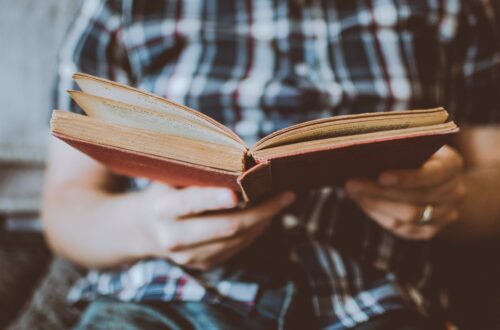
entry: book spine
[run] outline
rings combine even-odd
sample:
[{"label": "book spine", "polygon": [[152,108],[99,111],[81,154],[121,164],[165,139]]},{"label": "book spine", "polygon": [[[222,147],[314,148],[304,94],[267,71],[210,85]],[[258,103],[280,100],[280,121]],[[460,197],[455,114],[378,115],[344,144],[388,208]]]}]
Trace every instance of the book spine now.
[{"label": "book spine", "polygon": [[259,200],[273,192],[273,187],[271,167],[271,162],[264,162],[255,165],[247,171],[243,173],[238,177],[237,182],[241,189],[243,196],[245,203],[260,201]]},{"label": "book spine", "polygon": [[248,171],[258,164],[257,163],[250,151],[251,150],[247,149],[244,155],[243,162],[243,170],[242,172]]}]

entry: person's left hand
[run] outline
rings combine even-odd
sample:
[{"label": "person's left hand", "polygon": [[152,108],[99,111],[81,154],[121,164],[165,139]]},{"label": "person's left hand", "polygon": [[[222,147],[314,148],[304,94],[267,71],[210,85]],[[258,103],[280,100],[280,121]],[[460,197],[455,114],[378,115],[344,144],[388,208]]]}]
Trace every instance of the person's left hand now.
[{"label": "person's left hand", "polygon": [[[361,179],[349,180],[345,186],[346,192],[360,207],[367,215],[384,227],[395,234],[406,239],[426,240],[433,237],[449,224],[459,220],[459,207],[464,198],[466,189],[461,174],[464,165],[462,157],[452,148],[445,145],[417,170],[394,170],[381,173],[377,180]],[[423,225],[422,221],[424,211],[428,205],[433,217]]]}]

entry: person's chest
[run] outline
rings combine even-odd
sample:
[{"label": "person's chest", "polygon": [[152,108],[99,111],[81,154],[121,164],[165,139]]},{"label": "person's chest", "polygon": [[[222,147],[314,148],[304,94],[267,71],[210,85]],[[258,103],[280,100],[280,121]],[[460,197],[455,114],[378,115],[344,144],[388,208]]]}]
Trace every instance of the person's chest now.
[{"label": "person's chest", "polygon": [[447,42],[454,38],[459,8],[458,1],[429,2],[425,1],[306,1],[300,6],[297,1],[271,0],[249,1],[162,1],[160,5],[152,6],[145,0],[136,2],[127,14],[128,19],[120,34],[128,55],[133,75],[136,79],[139,87],[182,103],[206,113],[232,128],[250,142],[259,136],[288,125],[317,117],[348,113],[395,110],[432,106],[439,102],[443,80],[443,68]]}]

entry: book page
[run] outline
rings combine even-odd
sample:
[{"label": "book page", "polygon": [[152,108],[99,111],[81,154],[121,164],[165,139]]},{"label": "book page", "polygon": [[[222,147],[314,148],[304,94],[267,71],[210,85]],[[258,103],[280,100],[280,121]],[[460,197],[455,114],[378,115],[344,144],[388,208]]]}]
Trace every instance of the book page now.
[{"label": "book page", "polygon": [[68,91],[71,96],[75,101],[85,112],[90,117],[96,118],[119,125],[138,128],[182,137],[224,145],[244,150],[245,149],[241,144],[224,134],[210,126],[200,124],[172,114],[156,112],[139,106],[127,104],[120,102],[77,91]]},{"label": "book page", "polygon": [[435,109],[393,112],[340,116],[321,119],[303,123],[278,131],[264,138],[255,145],[251,150],[261,150],[277,146],[307,141],[360,134],[364,134],[374,132],[395,130],[444,123],[448,117],[447,111],[442,108]]},{"label": "book page", "polygon": [[324,139],[312,140],[291,144],[287,144],[259,150],[252,150],[251,155],[257,160],[266,160],[286,156],[298,153],[303,153],[325,149],[337,148],[350,145],[354,143],[373,143],[378,140],[382,139],[397,138],[402,139],[421,134],[437,134],[449,132],[455,132],[459,130],[454,122],[448,122],[446,123],[399,129],[384,131],[373,132],[344,136],[340,136]]},{"label": "book page", "polygon": [[78,114],[55,110],[52,115],[51,122],[51,130],[54,135],[61,137],[93,144],[118,148],[146,155],[150,155],[206,167],[235,172],[240,172],[244,170],[246,154],[243,150],[207,142],[193,140],[176,136],[168,135],[137,128],[126,127],[106,122],[99,119]]},{"label": "book page", "polygon": [[199,112],[182,105],[141,90],[104,79],[81,73],[75,73],[73,76],[79,87],[86,93],[132,105],[150,109],[162,113],[178,116],[205,126],[209,125],[216,130],[238,142],[243,145],[246,145],[237,135],[228,128],[209,117]]}]

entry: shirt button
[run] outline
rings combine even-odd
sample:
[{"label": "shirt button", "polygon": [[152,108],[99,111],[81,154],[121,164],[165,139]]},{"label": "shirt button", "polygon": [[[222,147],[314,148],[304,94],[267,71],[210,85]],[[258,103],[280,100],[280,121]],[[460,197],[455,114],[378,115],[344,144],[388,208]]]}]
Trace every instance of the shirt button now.
[{"label": "shirt button", "polygon": [[295,215],[289,214],[285,214],[282,219],[282,224],[285,229],[292,229],[296,228],[299,224],[299,220]]},{"label": "shirt button", "polygon": [[305,63],[297,63],[296,65],[295,63],[294,70],[296,75],[301,77],[305,77],[309,75],[310,74],[310,70],[308,65]]}]

